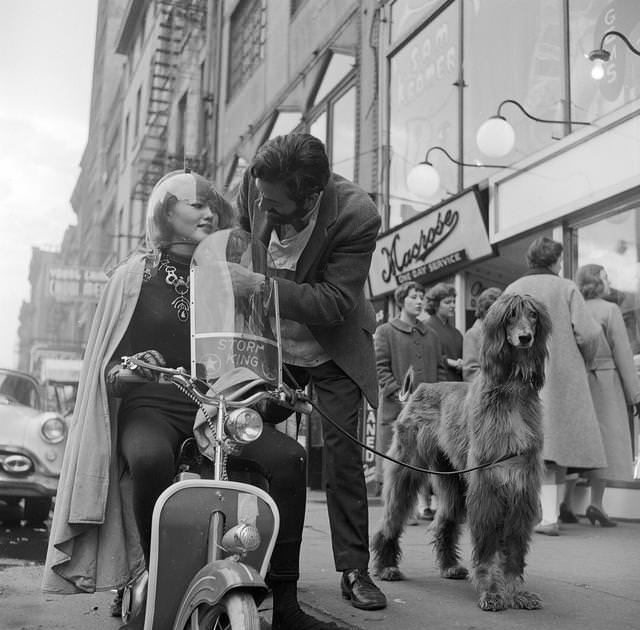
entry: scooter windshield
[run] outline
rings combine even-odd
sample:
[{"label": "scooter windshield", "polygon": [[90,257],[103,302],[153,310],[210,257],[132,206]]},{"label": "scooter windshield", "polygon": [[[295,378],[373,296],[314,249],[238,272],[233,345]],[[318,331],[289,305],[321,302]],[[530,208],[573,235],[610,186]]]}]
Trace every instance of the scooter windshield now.
[{"label": "scooter windshield", "polygon": [[266,251],[262,244],[251,241],[250,235],[239,227],[217,231],[205,238],[195,250],[191,264],[191,374],[213,385],[218,378],[235,368],[245,368],[274,387],[280,383],[281,370],[280,334],[277,313],[277,285],[253,269],[266,269]]}]

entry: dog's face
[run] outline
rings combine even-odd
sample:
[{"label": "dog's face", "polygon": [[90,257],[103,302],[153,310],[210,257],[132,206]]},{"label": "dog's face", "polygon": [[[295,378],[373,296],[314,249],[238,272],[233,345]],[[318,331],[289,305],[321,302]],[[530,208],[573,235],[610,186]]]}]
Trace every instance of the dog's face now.
[{"label": "dog's face", "polygon": [[485,377],[497,383],[503,383],[518,373],[520,382],[528,383],[539,389],[544,384],[544,369],[547,356],[547,343],[551,330],[551,321],[546,307],[539,301],[529,295],[522,295],[511,293],[503,293],[491,306],[483,321],[483,337],[480,362]]},{"label": "dog's face", "polygon": [[510,344],[516,348],[528,349],[532,346],[535,338],[538,316],[538,312],[530,306],[523,304],[518,308],[514,308],[512,313],[510,313],[505,328],[505,332],[507,340]]},{"label": "dog's face", "polygon": [[[549,327],[547,323],[548,317],[545,307],[531,296],[514,294],[502,294],[491,307],[485,318],[484,328],[490,327],[495,331],[502,329],[507,343],[517,349],[529,349],[533,346],[536,339],[536,335],[542,333],[546,339]],[[542,325],[543,331],[538,330]]]}]

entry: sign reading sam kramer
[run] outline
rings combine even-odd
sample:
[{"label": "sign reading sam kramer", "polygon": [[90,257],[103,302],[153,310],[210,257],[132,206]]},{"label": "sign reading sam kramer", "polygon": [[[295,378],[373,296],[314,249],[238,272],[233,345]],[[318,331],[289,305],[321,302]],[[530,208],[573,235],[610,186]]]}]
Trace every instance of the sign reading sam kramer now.
[{"label": "sign reading sam kramer", "polygon": [[486,228],[482,218],[477,190],[471,189],[419,215],[379,237],[372,260],[370,275],[371,296],[374,298],[391,292],[403,282],[414,280],[426,285],[465,266],[470,262],[493,255]]}]

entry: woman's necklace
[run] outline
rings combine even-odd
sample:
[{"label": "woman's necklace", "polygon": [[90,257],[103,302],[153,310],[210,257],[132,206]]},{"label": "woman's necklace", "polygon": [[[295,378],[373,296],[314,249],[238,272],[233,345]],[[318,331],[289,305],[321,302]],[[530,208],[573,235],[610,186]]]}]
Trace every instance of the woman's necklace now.
[{"label": "woman's necklace", "polygon": [[175,291],[179,295],[171,303],[172,307],[176,309],[178,319],[182,322],[188,321],[190,313],[190,303],[188,295],[189,291],[189,283],[188,276],[186,281],[181,275],[176,274],[177,270],[170,260],[163,258],[159,265],[159,269],[165,270],[166,276],[165,281],[168,285],[173,286]]}]

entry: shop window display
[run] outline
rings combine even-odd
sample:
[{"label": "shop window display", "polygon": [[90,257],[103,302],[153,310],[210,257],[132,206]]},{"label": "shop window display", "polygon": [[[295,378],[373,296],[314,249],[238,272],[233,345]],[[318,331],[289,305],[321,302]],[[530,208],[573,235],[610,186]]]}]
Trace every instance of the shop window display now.
[{"label": "shop window display", "polygon": [[[576,268],[589,263],[601,264],[607,272],[611,285],[610,295],[606,298],[617,303],[620,307],[633,354],[636,367],[640,375],[640,206],[633,209],[618,213],[575,228],[574,233],[577,249]],[[636,459],[634,477],[640,480],[640,424],[637,417],[630,420],[632,445]]]},{"label": "shop window display", "polygon": [[612,287],[610,298],[618,303],[622,312],[633,353],[640,369],[640,207],[604,218],[584,226],[576,228],[578,260],[577,267],[593,262],[602,265],[607,271]]}]

